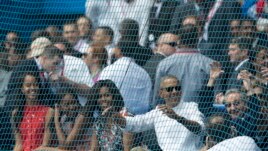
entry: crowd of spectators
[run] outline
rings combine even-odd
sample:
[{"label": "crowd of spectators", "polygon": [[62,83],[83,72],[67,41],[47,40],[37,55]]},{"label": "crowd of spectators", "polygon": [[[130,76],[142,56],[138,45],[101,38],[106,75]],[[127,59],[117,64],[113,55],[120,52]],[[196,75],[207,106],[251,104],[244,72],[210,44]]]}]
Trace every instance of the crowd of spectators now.
[{"label": "crowd of spectators", "polygon": [[172,1],[160,0],[87,0],[85,15],[79,17],[75,20],[66,22],[60,27],[52,24],[44,29],[39,29],[32,32],[30,43],[24,43],[16,31],[7,32],[5,41],[0,44],[0,150],[31,151],[75,150],[108,151],[122,150],[127,151],[153,151],[158,150],[171,151],[184,150],[197,151],[232,150],[251,151],[268,150],[268,32],[268,1],[264,0],[177,0]]}]

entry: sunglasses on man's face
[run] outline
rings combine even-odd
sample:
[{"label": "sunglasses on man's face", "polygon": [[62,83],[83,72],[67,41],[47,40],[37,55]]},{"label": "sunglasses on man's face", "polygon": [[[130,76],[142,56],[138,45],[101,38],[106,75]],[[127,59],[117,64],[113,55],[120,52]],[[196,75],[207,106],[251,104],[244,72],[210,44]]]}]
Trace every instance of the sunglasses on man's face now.
[{"label": "sunglasses on man's face", "polygon": [[175,91],[178,91],[176,92],[181,91],[181,86],[173,86],[171,87],[161,88],[164,89],[168,92],[172,92],[175,88]]},{"label": "sunglasses on man's face", "polygon": [[169,45],[172,47],[176,47],[177,46],[177,42],[170,42],[166,43],[163,43]]}]

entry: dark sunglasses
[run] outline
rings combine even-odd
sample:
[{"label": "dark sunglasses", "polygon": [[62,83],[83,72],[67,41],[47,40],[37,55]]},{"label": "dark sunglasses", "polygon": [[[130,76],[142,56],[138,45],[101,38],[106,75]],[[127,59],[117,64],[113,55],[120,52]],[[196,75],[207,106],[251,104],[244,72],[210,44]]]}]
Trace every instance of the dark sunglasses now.
[{"label": "dark sunglasses", "polygon": [[175,88],[175,91],[181,91],[181,86],[173,86],[171,87],[161,88],[164,89],[168,92],[172,92]]},{"label": "dark sunglasses", "polygon": [[163,43],[169,45],[172,47],[176,47],[177,46],[177,42],[170,42],[166,43]]}]

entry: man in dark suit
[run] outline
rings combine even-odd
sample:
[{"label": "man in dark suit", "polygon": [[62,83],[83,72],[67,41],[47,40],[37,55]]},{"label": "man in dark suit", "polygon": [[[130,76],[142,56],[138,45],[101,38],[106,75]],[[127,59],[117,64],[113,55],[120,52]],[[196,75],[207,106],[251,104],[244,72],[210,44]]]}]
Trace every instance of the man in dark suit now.
[{"label": "man in dark suit", "polygon": [[233,65],[233,67],[230,72],[228,77],[229,77],[226,84],[227,88],[227,90],[233,88],[235,88],[240,89],[242,85],[242,81],[237,79],[238,74],[243,70],[247,70],[251,72],[253,72],[254,69],[252,64],[249,59],[249,51],[252,45],[252,39],[243,37],[239,37],[239,38],[233,38],[229,46],[228,56],[229,56],[231,64]]},{"label": "man in dark suit", "polygon": [[[209,3],[204,9],[207,14],[206,20],[203,31],[202,39],[198,46],[202,54],[203,54],[215,60],[220,61],[223,66],[224,67],[225,67],[228,57],[225,52],[227,49],[229,44],[230,38],[230,30],[229,23],[230,21],[235,19],[240,18],[241,12],[240,6],[238,2],[237,1],[227,0],[217,0],[213,2],[211,0],[211,6]],[[199,5],[203,5],[207,2],[198,2]]]}]

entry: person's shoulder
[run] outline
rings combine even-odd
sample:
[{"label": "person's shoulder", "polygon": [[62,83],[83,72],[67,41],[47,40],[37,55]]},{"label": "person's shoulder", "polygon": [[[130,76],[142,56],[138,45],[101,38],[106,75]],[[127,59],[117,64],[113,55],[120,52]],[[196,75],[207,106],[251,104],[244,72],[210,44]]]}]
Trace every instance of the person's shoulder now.
[{"label": "person's shoulder", "polygon": [[240,151],[260,151],[259,147],[256,145],[255,141],[251,137],[245,136],[239,136],[237,137],[231,138],[223,141],[214,146],[210,149],[207,151],[221,151],[230,150],[235,148],[235,150]]}]

